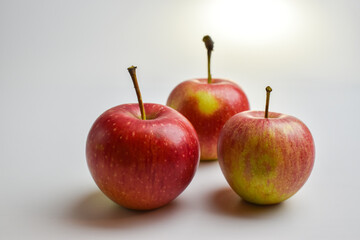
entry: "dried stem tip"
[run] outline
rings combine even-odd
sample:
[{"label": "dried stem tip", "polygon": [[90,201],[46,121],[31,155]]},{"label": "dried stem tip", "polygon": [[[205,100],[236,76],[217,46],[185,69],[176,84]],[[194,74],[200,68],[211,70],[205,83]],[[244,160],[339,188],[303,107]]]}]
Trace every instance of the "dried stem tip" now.
[{"label": "dried stem tip", "polygon": [[213,41],[209,35],[207,35],[203,37],[203,42],[204,42],[206,47],[208,51],[213,51],[214,46],[214,42]]}]

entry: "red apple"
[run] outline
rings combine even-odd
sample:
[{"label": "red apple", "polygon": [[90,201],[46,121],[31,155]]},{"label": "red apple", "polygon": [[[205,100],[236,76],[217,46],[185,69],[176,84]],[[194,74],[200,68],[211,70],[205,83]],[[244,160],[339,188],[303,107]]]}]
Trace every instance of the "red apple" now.
[{"label": "red apple", "polygon": [[213,42],[209,36],[205,36],[203,39],[208,49],[208,78],[194,79],[183,82],[176,86],[170,94],[167,101],[167,105],[175,109],[185,116],[193,125],[198,135],[200,142],[201,156],[201,160],[212,160],[217,159],[217,144],[220,131],[227,120],[233,115],[242,111],[249,110],[249,102],[243,90],[235,83],[229,80],[221,79],[212,79],[210,72],[210,58]]},{"label": "red apple", "polygon": [[[267,97],[266,111],[246,111],[235,115],[229,119],[222,130],[219,138],[218,149],[219,163],[222,171],[228,183],[235,192],[246,201],[257,204],[273,204],[281,202],[287,199],[296,193],[304,184],[307,180],[312,170],[315,156],[315,150],[313,138],[309,130],[303,122],[296,118],[288,115],[272,112],[268,112],[269,97]],[[268,96],[271,90],[271,88],[267,88]]]},{"label": "red apple", "polygon": [[86,146],[86,154],[88,166],[92,176],[98,186],[104,194],[117,203],[127,208],[142,210],[154,209],[165,205],[177,197],[190,183],[198,166],[200,153],[197,135],[191,123],[182,115],[169,107],[158,104],[142,104],[141,95],[138,104],[125,104],[114,107],[104,112],[94,123],[88,135]]}]

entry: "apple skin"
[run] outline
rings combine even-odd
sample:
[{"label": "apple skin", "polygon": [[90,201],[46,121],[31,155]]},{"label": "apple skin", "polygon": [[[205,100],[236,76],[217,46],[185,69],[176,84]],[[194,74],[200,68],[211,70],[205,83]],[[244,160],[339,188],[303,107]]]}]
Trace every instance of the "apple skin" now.
[{"label": "apple skin", "polygon": [[233,115],[242,111],[249,110],[249,102],[243,90],[235,83],[229,80],[212,78],[212,83],[209,84],[207,79],[194,79],[185,81],[176,86],[170,94],[167,101],[167,105],[175,109],[185,116],[193,125],[198,135],[200,142],[201,160],[213,160],[217,159],[217,144],[219,135],[222,128],[226,121]]},{"label": "apple skin", "polygon": [[231,187],[240,197],[249,202],[262,205],[279,203],[287,199],[296,193],[305,183],[310,175],[313,167],[315,155],[315,147],[313,138],[309,130],[303,122],[296,118],[288,115],[273,112],[269,112],[269,118],[264,118],[264,111],[246,111],[241,113],[234,115],[224,126],[219,137],[218,150],[220,167],[227,181]]},{"label": "apple skin", "polygon": [[177,197],[190,183],[199,165],[200,149],[198,137],[192,125],[186,118],[176,111],[166,106],[158,104],[144,104],[147,120],[141,120],[139,104],[124,104],[112,108],[103,113],[94,123],[88,135],[86,146],[86,153],[87,163],[91,174],[97,185],[104,194],[120,205],[130,209],[147,210],[158,208],[168,203]]}]

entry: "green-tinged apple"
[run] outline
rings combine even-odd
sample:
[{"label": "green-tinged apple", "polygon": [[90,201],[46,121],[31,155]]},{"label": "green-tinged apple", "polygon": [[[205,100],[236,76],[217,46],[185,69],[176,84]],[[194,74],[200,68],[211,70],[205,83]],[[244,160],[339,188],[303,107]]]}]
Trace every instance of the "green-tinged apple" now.
[{"label": "green-tinged apple", "polygon": [[227,120],[235,114],[249,109],[249,103],[245,93],[237,84],[229,80],[216,78],[211,78],[210,67],[211,52],[213,49],[213,42],[209,36],[205,36],[203,40],[207,49],[208,63],[208,78],[203,78],[188,80],[181,83],[175,87],[169,96],[166,104],[175,109],[185,116],[193,125],[198,135],[200,142],[201,156],[201,160],[213,160],[217,159],[217,144],[220,131]]},{"label": "green-tinged apple", "polygon": [[135,73],[135,67],[128,68],[132,77],[138,98],[139,104],[125,104],[114,107],[104,112],[94,123],[88,135],[86,146],[86,156],[89,169],[94,180],[103,193],[115,202],[127,208],[139,210],[147,210],[161,207],[173,200],[189,185],[195,173],[199,163],[200,153],[199,141],[194,128],[186,118],[176,111],[164,105],[147,103],[143,105]]},{"label": "green-tinged apple", "polygon": [[305,183],[310,175],[314,164],[315,152],[314,140],[307,126],[300,120],[292,116],[268,111],[271,88],[267,87],[267,98],[265,111],[247,111],[239,113],[230,118],[224,126],[219,137],[218,149],[219,163],[222,171],[227,181],[231,187],[240,197],[249,202],[263,205],[280,203],[295,194]]}]

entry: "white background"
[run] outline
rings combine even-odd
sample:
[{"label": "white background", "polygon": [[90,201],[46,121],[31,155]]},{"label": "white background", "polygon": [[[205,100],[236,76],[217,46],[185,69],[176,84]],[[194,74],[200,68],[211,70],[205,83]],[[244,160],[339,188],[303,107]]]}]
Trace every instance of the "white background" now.
[{"label": "white background", "polygon": [[[0,0],[0,239],[240,239],[360,239],[360,204],[359,152],[360,86],[360,2],[356,0],[232,1],[189,1],[140,1],[42,1]],[[90,176],[85,159],[85,143],[87,134],[92,124],[101,113],[112,106],[137,101],[126,67],[138,65],[138,77],[144,101],[165,104],[168,94],[180,82],[190,78],[206,76],[206,52],[201,38],[210,33],[215,43],[212,66],[213,76],[231,79],[241,85],[247,94],[253,109],[263,109],[265,98],[265,85],[273,87],[270,110],[294,115],[304,121],[313,134],[316,145],[316,156],[314,169],[308,181],[300,191],[290,199],[276,206],[262,207],[246,204],[228,187],[217,162],[201,163],[197,173],[189,187],[174,202],[163,208],[148,212],[137,212],[126,210],[114,204],[101,194]]]}]

